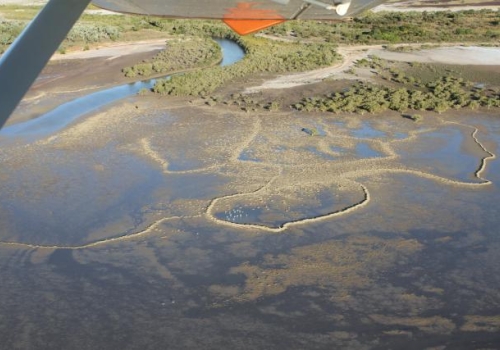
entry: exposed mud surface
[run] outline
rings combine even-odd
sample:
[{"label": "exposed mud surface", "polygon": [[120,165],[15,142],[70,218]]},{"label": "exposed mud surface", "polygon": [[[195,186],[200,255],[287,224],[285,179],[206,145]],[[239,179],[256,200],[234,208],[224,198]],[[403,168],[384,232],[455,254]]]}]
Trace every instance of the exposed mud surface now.
[{"label": "exposed mud surface", "polygon": [[[155,348],[189,349],[280,348],[299,349],[496,348],[499,343],[500,297],[498,215],[500,168],[497,155],[500,151],[500,121],[496,111],[456,111],[441,115],[426,113],[418,124],[395,113],[364,116],[279,111],[250,113],[221,104],[209,108],[203,99],[132,97],[80,119],[59,132],[31,143],[21,139],[0,139],[0,315],[0,337],[9,349],[97,348],[118,349]],[[283,98],[278,90],[269,90],[268,98],[293,99],[305,89],[315,90],[342,88],[337,81],[291,88]]]},{"label": "exposed mud surface", "polygon": [[[454,121],[432,119],[423,126],[402,118],[392,117],[392,124],[353,117],[346,119],[319,116],[296,116],[278,112],[271,117],[233,113],[207,107],[167,107],[162,109],[142,107],[139,114],[132,105],[126,104],[100,113],[52,137],[27,145],[14,143],[2,151],[4,169],[3,202],[16,203],[10,222],[19,228],[9,235],[32,238],[11,241],[41,247],[45,245],[71,248],[76,242],[75,248],[106,243],[106,239],[95,242],[90,238],[96,236],[129,239],[168,219],[169,214],[152,223],[148,214],[156,207],[182,199],[185,207],[191,198],[194,205],[185,209],[176,208],[174,217],[182,216],[182,210],[228,227],[273,232],[282,232],[293,226],[310,224],[350,214],[370,204],[373,200],[369,188],[358,179],[367,176],[387,176],[398,173],[413,174],[442,184],[460,188],[489,186],[492,182],[484,175],[488,165],[496,156],[477,138],[478,128]],[[129,222],[130,229],[117,234],[115,224],[100,234],[94,233],[111,218],[101,218],[100,212],[117,216],[116,206],[126,211],[111,221]],[[175,178],[186,189],[163,198],[156,193],[168,190],[168,182]],[[303,131],[304,127],[319,127],[323,132],[322,136],[312,137]],[[35,213],[37,224],[35,231],[29,227]],[[15,176],[21,166],[29,170]],[[40,217],[40,207],[48,212]],[[73,226],[80,227],[80,232],[73,232]],[[162,210],[156,210],[154,217],[161,215]],[[374,158],[368,149],[378,152]],[[82,210],[89,201],[94,204]],[[88,237],[81,230],[86,226]]]},{"label": "exposed mud surface", "polygon": [[[497,196],[498,119],[480,114],[438,118],[430,115],[420,125],[397,116],[370,117],[275,114],[271,116],[230,113],[207,107],[183,107],[183,100],[160,108],[155,98],[113,106],[51,137],[32,144],[12,144],[2,149],[1,191],[3,280],[13,281],[1,287],[3,314],[19,303],[27,282],[49,290],[84,319],[76,333],[80,344],[96,344],[100,338],[82,338],[82,329],[90,330],[104,319],[89,316],[87,311],[99,306],[103,318],[142,311],[146,316],[126,325],[116,321],[113,326],[133,333],[137,345],[152,345],[141,330],[154,329],[162,340],[177,341],[176,349],[204,343],[203,332],[213,332],[211,348],[228,348],[249,341],[234,335],[252,325],[257,348],[306,341],[312,349],[335,345],[356,348],[373,348],[375,339],[386,345],[412,343],[437,346],[453,335],[455,348],[465,348],[479,339],[487,345],[497,342],[498,316],[490,302],[497,303],[499,281],[493,277],[498,262],[496,224],[492,202]],[[8,324],[21,332],[26,323],[54,338],[64,331],[49,316],[50,331],[37,321],[38,309],[27,301],[18,313],[19,320]],[[85,279],[93,302],[73,290],[75,272]],[[21,338],[7,337],[10,344],[40,344],[29,334]],[[310,136],[301,129],[305,127],[320,127],[324,136]],[[180,341],[186,326],[197,334],[190,342]],[[45,293],[30,293],[39,305],[47,304]],[[490,269],[493,275],[478,279],[477,270]],[[122,340],[107,340],[109,348],[123,346]],[[149,293],[131,287],[147,282]],[[50,285],[55,277],[61,281],[56,291]],[[61,309],[56,318],[72,319]],[[369,145],[373,153],[360,150],[360,144]],[[179,333],[164,333],[166,324]],[[179,319],[174,326],[165,317]],[[95,297],[107,305],[96,306]],[[291,331],[300,323],[302,332]],[[77,305],[70,299],[79,294]],[[105,285],[94,284],[103,277]]]}]

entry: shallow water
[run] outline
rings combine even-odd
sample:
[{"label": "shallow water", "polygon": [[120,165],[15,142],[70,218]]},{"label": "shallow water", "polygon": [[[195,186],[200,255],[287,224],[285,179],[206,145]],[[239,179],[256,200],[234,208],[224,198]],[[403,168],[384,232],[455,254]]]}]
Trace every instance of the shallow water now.
[{"label": "shallow water", "polygon": [[364,122],[363,122],[361,127],[355,129],[351,129],[350,132],[352,136],[359,138],[381,138],[386,136],[386,133],[383,132],[374,128],[370,122],[366,121]]},{"label": "shallow water", "polygon": [[220,46],[222,51],[223,57],[223,61],[219,64],[222,66],[226,66],[231,65],[239,61],[244,58],[245,54],[244,50],[240,46],[236,44],[232,41],[225,39],[220,39],[216,38],[215,40]]},{"label": "shallow water", "polygon": [[[28,121],[4,127],[0,132],[0,137],[24,137],[32,140],[52,134],[66,127],[79,118],[93,112],[127,97],[135,95],[144,89],[149,90],[153,88],[156,83],[157,79],[151,79],[128,84],[122,85],[98,91],[75,99],[59,106],[49,112]],[[244,57],[244,52],[241,47],[234,42],[226,39],[214,39],[221,47],[223,55],[221,66],[227,66],[235,63]],[[170,76],[163,77],[168,79]]]},{"label": "shallow water", "polygon": [[81,117],[129,96],[135,95],[143,89],[150,89],[156,84],[156,79],[150,80],[123,85],[95,92],[65,103],[47,113],[34,119],[5,127],[0,132],[0,136],[15,137],[43,137],[54,133],[62,129]]},{"label": "shallow water", "polygon": [[330,161],[333,161],[335,158],[332,154],[326,153],[318,149],[317,147],[313,146],[309,146],[304,148],[305,151],[310,152],[322,158],[323,159]]},{"label": "shallow water", "polygon": [[238,159],[242,161],[258,162],[262,162],[261,161],[258,157],[257,158],[254,154],[251,149],[249,149],[244,151],[239,155]]},{"label": "shallow water", "polygon": [[[400,163],[410,165],[415,162],[424,169],[429,169],[431,173],[446,176],[463,181],[479,181],[473,174],[480,167],[481,159],[476,156],[471,154],[464,149],[464,143],[466,138],[470,138],[470,130],[463,130],[453,127],[436,131],[425,133],[419,137],[419,146],[402,152],[400,154],[402,158]],[[484,158],[489,154],[484,153]]]},{"label": "shallow water", "polygon": [[[335,124],[337,132],[316,138],[301,134],[294,118],[276,116],[272,125],[257,131],[253,141],[248,142],[258,116],[246,119],[195,110],[192,118],[176,116],[174,121],[197,125],[185,131],[201,145],[212,146],[215,133],[206,131],[217,122],[217,151],[228,155],[209,162],[205,153],[197,152],[181,141],[185,136],[159,117],[152,129],[138,129],[137,139],[118,139],[102,150],[89,140],[55,140],[26,147],[1,148],[0,189],[0,241],[28,243],[32,245],[0,245],[0,339],[12,349],[89,348],[126,349],[168,347],[174,349],[286,348],[290,349],[495,348],[500,342],[500,277],[497,272],[500,261],[500,238],[498,234],[499,160],[489,162],[483,176],[495,183],[481,187],[472,179],[482,155],[470,140],[472,128],[442,123],[427,131],[402,119],[389,120],[405,137],[361,117],[353,130],[343,123]],[[499,118],[475,114],[455,121],[479,127],[478,138],[492,153],[500,150]],[[195,173],[176,174],[164,170],[162,163],[142,153],[140,139],[151,140],[159,156],[177,166],[172,156],[188,152],[195,163],[181,167],[186,171],[202,163],[214,166]],[[254,225],[276,228],[292,221],[314,218],[351,207],[363,199],[362,185],[366,187],[371,201],[342,215],[296,225],[279,232],[267,231]],[[377,141],[395,149],[399,159],[380,158],[366,135],[377,131]],[[354,157],[320,157],[321,150],[344,139],[346,146],[331,149]],[[304,125],[314,125],[319,117],[304,117]],[[214,218],[207,212],[213,203]],[[452,185],[441,178],[456,180]],[[425,178],[420,172],[436,176]]]},{"label": "shallow water", "polygon": [[[0,205],[7,210],[8,222],[2,220],[2,224],[7,226],[8,237],[16,237],[22,241],[40,244],[52,244],[70,245],[84,242],[86,237],[110,224],[122,222],[121,231],[115,234],[120,235],[135,231],[141,224],[148,207],[153,201],[152,196],[155,188],[162,183],[161,173],[153,169],[147,164],[129,156],[113,157],[113,173],[96,168],[83,157],[65,161],[63,165],[58,161],[46,160],[51,158],[56,159],[62,157],[56,152],[49,152],[45,157],[46,164],[27,163],[23,166],[38,169],[33,172],[24,171],[18,174],[16,181],[9,181],[7,186],[1,185],[2,195],[0,201]],[[96,158],[110,160],[106,150],[95,154]]]},{"label": "shallow water", "polygon": [[[243,197],[233,203],[227,203],[224,207],[229,209],[218,211],[213,215],[219,219],[233,223],[245,225],[256,225],[274,228],[279,228],[288,223],[318,217],[332,213],[353,205],[363,197],[356,193],[348,193],[336,190],[336,186],[316,186],[314,193],[308,191],[304,192],[299,189],[294,194],[288,193],[284,194],[276,193],[260,198]],[[295,195],[299,197],[300,201],[291,197]]]},{"label": "shallow water", "polygon": [[356,147],[356,153],[358,157],[363,158],[374,158],[381,157],[384,155],[379,152],[373,149],[371,145],[366,143],[358,143]]}]

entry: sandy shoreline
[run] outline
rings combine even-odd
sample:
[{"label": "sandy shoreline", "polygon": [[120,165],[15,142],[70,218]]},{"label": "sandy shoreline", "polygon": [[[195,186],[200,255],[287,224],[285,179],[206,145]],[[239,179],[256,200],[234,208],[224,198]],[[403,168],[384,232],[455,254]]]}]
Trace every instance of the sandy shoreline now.
[{"label": "sandy shoreline", "polygon": [[457,46],[453,47],[442,47],[431,49],[419,50],[412,52],[390,52],[392,51],[378,49],[371,51],[371,53],[384,59],[391,60],[409,62],[432,63],[463,65],[498,65],[500,61],[500,47],[461,46]]},{"label": "sandy shoreline", "polygon": [[105,57],[109,60],[113,60],[123,56],[160,50],[164,49],[167,39],[155,39],[153,40],[147,40],[135,42],[121,42],[111,43],[92,48],[91,50],[79,51],[71,51],[65,54],[55,53],[50,60],[70,60],[83,59],[100,58]]},{"label": "sandy shoreline", "polygon": [[[343,57],[343,62],[335,66],[315,70],[301,73],[285,74],[273,79],[268,80],[258,86],[249,87],[245,89],[245,93],[251,94],[270,89],[286,89],[316,83],[328,78],[333,79],[338,79],[357,80],[361,78],[345,72],[353,67],[354,63],[358,60],[374,55],[384,59],[407,62],[438,63],[464,65],[497,65],[500,60],[500,48],[496,47],[460,46],[447,46],[451,44],[441,43],[444,47],[422,50],[418,50],[411,52],[395,52],[383,49],[383,45],[349,46],[339,46],[338,51]],[[422,44],[401,45],[406,46],[420,47]]]}]

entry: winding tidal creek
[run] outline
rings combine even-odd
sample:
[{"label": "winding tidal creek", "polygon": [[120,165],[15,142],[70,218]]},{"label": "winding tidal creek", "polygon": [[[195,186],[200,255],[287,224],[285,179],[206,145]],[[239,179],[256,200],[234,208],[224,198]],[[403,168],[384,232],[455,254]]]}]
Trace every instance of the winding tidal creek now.
[{"label": "winding tidal creek", "polygon": [[[157,79],[149,79],[151,80],[139,81],[134,83],[117,86],[91,93],[62,104],[51,111],[31,120],[6,127],[0,131],[0,137],[4,136],[11,137],[28,137],[32,141],[37,138],[50,135],[67,126],[79,118],[122,99],[138,94],[143,89],[152,89],[156,83]],[[244,52],[242,48],[233,41],[226,39],[214,39],[221,47],[223,58],[220,64],[222,66],[232,65],[240,60],[244,57]],[[163,78],[169,78],[168,75]]]}]

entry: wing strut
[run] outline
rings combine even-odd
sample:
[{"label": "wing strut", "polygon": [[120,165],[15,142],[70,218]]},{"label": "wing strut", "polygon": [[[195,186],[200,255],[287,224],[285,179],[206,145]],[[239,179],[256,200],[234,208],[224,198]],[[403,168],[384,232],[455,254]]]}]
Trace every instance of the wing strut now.
[{"label": "wing strut", "polygon": [[7,51],[0,59],[0,128],[2,127],[46,64],[88,5],[91,0],[50,0],[39,14],[24,30]]}]

